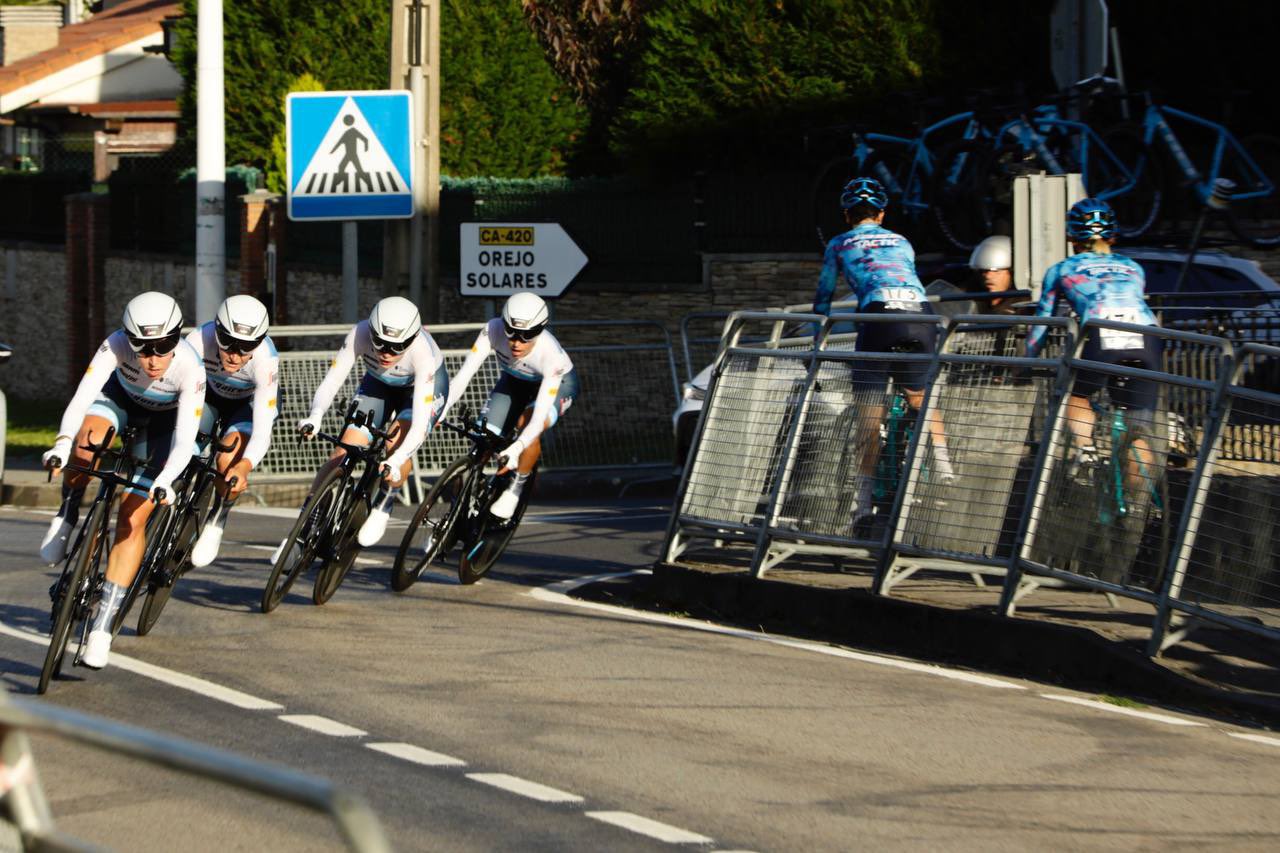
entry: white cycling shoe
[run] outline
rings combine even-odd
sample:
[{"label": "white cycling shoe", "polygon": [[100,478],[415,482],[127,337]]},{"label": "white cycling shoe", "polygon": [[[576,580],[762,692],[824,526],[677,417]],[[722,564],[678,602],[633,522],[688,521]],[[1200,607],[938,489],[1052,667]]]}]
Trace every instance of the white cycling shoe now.
[{"label": "white cycling shoe", "polygon": [[210,523],[205,526],[192,550],[191,557],[191,565],[196,568],[204,567],[212,563],[217,557],[223,535],[223,529],[214,523]]},{"label": "white cycling shoe", "polygon": [[41,543],[40,552],[41,559],[50,564],[60,562],[65,556],[67,550],[69,538],[74,526],[61,516],[55,516],[52,520],[48,529]]},{"label": "white cycling shoe", "polygon": [[390,512],[379,509],[373,509],[361,526],[357,534],[357,542],[363,547],[369,547],[377,544],[386,532]]},{"label": "white cycling shoe", "polygon": [[99,629],[90,632],[80,662],[91,669],[100,670],[108,664],[110,648],[112,643],[112,636],[109,630]]},{"label": "white cycling shoe", "polygon": [[490,508],[490,513],[497,518],[503,520],[507,520],[512,517],[519,503],[519,494],[514,490],[509,488],[500,495],[493,503]]}]

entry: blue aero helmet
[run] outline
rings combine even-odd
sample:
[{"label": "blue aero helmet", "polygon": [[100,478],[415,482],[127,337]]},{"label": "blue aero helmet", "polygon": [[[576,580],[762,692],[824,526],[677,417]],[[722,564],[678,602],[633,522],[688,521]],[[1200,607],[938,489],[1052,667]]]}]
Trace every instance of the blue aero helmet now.
[{"label": "blue aero helmet", "polygon": [[858,177],[846,184],[841,195],[841,208],[848,210],[859,205],[867,205],[878,211],[886,209],[888,202],[888,197],[881,183],[873,178],[863,177]]},{"label": "blue aero helmet", "polygon": [[1115,237],[1118,229],[1115,212],[1109,204],[1096,198],[1085,198],[1075,203],[1068,212],[1066,229],[1068,237],[1074,240],[1087,241],[1096,238],[1110,239]]}]

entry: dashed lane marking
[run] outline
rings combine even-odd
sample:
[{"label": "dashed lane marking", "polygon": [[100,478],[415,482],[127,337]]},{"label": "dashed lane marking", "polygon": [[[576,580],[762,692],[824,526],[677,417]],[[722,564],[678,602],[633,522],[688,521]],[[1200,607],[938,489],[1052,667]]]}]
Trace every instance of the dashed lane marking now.
[{"label": "dashed lane marking", "polygon": [[660,822],[627,812],[617,811],[590,811],[585,813],[587,817],[665,842],[677,844],[709,844],[715,841],[711,838]]},{"label": "dashed lane marking", "polygon": [[1272,736],[1248,733],[1228,732],[1231,737],[1264,744],[1275,747],[1280,747],[1280,738]]},{"label": "dashed lane marking", "polygon": [[305,714],[297,715],[282,715],[277,718],[283,721],[325,735],[337,737],[360,737],[366,735],[366,731],[322,716]]},{"label": "dashed lane marking", "polygon": [[506,774],[498,773],[474,773],[465,775],[468,779],[532,799],[549,803],[580,803],[585,800],[581,796]]},{"label": "dashed lane marking", "polygon": [[890,667],[1000,689],[1026,690],[1025,686],[991,677],[908,660],[886,657],[838,647],[787,639],[695,620],[641,611],[572,598],[567,593],[580,586],[604,580],[650,574],[649,570],[638,570],[562,581],[528,591],[527,595],[543,601],[609,613],[631,619],[652,622],[770,644],[882,666]]},{"label": "dashed lane marking", "polygon": [[459,767],[466,766],[466,761],[409,744],[398,742],[365,743],[366,748],[420,765],[434,767]]},{"label": "dashed lane marking", "polygon": [[[110,667],[127,671],[214,699],[247,710],[283,710],[283,706],[209,681],[152,664],[112,651],[109,660]],[[0,622],[0,633],[47,647],[49,640],[48,636],[15,629]],[[69,658],[65,665],[69,666]]]},{"label": "dashed lane marking", "polygon": [[1101,701],[1069,696],[1052,694],[1040,694],[1042,698],[1078,705],[1112,713],[1135,717],[1176,726],[1193,727],[1206,727],[1205,723],[1165,714],[1161,714],[1117,705]]}]

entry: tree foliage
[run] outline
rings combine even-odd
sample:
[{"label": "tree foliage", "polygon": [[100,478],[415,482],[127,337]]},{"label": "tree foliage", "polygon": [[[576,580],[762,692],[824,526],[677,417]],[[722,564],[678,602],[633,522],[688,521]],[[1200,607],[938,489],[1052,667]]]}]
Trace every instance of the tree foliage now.
[{"label": "tree foliage", "polygon": [[[441,170],[448,173],[519,177],[553,173],[562,168],[586,119],[565,85],[558,80],[523,19],[518,0],[450,0],[441,6]],[[227,162],[253,164],[265,169],[272,186],[283,185],[283,177],[271,177],[278,168],[272,142],[284,131],[284,100],[293,82],[307,74],[327,90],[387,89],[391,4],[384,0],[224,0],[224,46]],[[194,136],[196,111],[197,0],[184,0],[174,61],[186,82],[181,104],[186,131]]]},{"label": "tree foliage", "polygon": [[558,75],[570,85],[579,101],[595,109],[606,107],[617,100],[619,87],[626,81],[625,70],[641,42],[638,37],[643,14],[652,4],[652,0],[521,0],[527,21],[542,45]]},{"label": "tree foliage", "polygon": [[776,126],[790,116],[829,113],[833,121],[850,120],[852,111],[891,90],[921,84],[934,64],[939,48],[933,1],[923,0],[669,0],[643,16],[643,48],[637,61],[634,81],[612,129],[614,151],[627,158],[651,156],[656,151],[687,150],[698,145],[699,138],[729,128]]}]

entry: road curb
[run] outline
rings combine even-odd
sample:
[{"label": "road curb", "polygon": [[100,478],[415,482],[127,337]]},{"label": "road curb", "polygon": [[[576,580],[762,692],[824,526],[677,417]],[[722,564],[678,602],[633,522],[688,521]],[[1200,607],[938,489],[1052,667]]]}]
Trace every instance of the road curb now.
[{"label": "road curb", "polygon": [[1280,700],[1237,691],[1163,666],[1129,644],[1108,638],[1088,628],[1022,617],[1002,617],[991,611],[964,610],[875,595],[860,589],[832,589],[768,579],[755,579],[743,572],[714,572],[661,562],[654,563],[650,592],[659,602],[695,615],[755,628],[949,664],[967,665],[985,672],[1000,672],[1085,690],[1093,689],[1143,698],[1157,704],[1280,727]]}]

